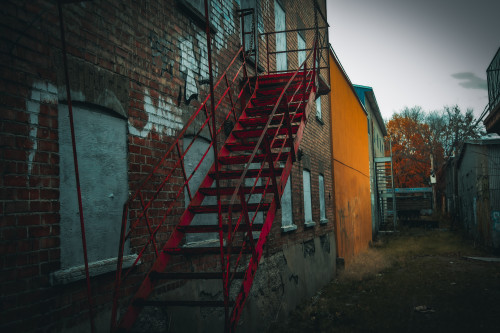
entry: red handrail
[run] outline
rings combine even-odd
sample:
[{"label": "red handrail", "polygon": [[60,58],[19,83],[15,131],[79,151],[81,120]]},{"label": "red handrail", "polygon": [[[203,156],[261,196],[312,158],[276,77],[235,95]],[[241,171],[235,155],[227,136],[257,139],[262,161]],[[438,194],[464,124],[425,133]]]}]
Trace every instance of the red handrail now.
[{"label": "red handrail", "polygon": [[[275,104],[267,122],[260,136],[231,197],[227,221],[229,230],[231,230],[232,218],[232,207],[236,205],[237,197],[241,207],[245,207],[249,201],[261,176],[266,162],[263,162],[256,177],[248,199],[243,195],[241,189],[246,175],[258,151],[264,143],[266,147],[266,153],[269,159],[268,164],[271,170],[279,160],[287,141],[286,138],[278,149],[276,159],[272,154],[272,148],[278,137],[283,126],[287,126],[284,122],[287,117],[282,117],[272,138],[268,136],[268,130],[278,108],[285,103],[288,119],[293,119],[301,106],[309,101],[307,92],[315,93],[317,89],[317,70],[315,60],[311,70],[307,71],[307,61],[311,55],[315,57],[319,42],[314,38],[313,51],[308,54],[304,62],[294,72],[282,90]],[[253,254],[250,260],[250,268],[246,271],[246,275],[235,303],[235,307],[229,319],[229,331],[234,331],[241,314],[241,310],[250,290],[256,267],[262,254],[262,247],[268,235],[273,218],[267,218],[256,247],[250,231],[248,241],[244,238],[242,249],[238,255],[232,276],[237,269],[244,249],[249,241]],[[243,219],[250,225],[250,230],[264,200],[265,195],[271,182],[276,181],[275,176],[272,171],[266,182],[260,202],[251,220],[247,215],[247,211],[242,209],[236,223],[234,231],[238,229]],[[298,85],[290,98],[286,95],[292,83],[299,73],[303,74],[302,85]],[[290,142],[291,153],[287,161],[291,166],[292,159],[298,147],[299,141],[296,136],[295,142]],[[303,129],[307,121],[309,110],[304,106],[304,112],[308,112],[302,117],[300,127]],[[229,284],[233,278],[229,279],[229,263],[226,268],[227,274],[224,278],[224,283]],[[301,87],[304,87],[302,98],[298,100],[295,99]],[[274,201],[274,207],[279,206],[280,192]],[[229,248],[233,239],[228,234]],[[272,191],[280,191],[274,185]],[[229,262],[230,251],[227,255],[227,262]],[[289,113],[291,107],[295,107],[291,113]]]},{"label": "red handrail", "polygon": [[[240,178],[231,197],[229,205],[228,222],[230,225],[232,220],[231,217],[232,207],[239,196],[241,187],[246,177],[246,175],[259,149],[261,149],[263,142],[266,138],[270,124],[286,93],[291,84],[302,68],[304,68],[304,81],[307,76],[311,75],[311,80],[306,84],[305,91],[309,90],[316,79],[315,73],[316,69],[314,63],[312,71],[307,72],[307,61],[311,55],[311,52],[293,74],[286,84],[278,98],[278,99],[260,136]],[[286,117],[282,117],[280,122],[276,129],[275,133],[270,142],[265,145],[271,148],[275,142]],[[256,177],[252,188],[250,194],[253,194],[264,168],[265,163],[262,164]],[[290,108],[290,105],[296,102],[295,98],[301,86],[298,86],[287,103],[287,108]],[[282,146],[280,148],[278,154],[274,160],[272,160],[273,168],[275,163],[279,161],[279,159],[287,140],[283,140]],[[304,99],[299,101],[290,117],[294,117],[304,101]],[[264,192],[265,194],[272,176],[267,181]],[[241,213],[235,230],[238,228],[242,218]],[[254,220],[258,212],[258,209],[254,214],[252,221]],[[271,151],[266,154],[272,157]],[[314,51],[316,51],[316,41],[315,44]],[[302,121],[306,121],[305,116]],[[251,197],[249,194],[248,202]],[[316,89],[316,85],[314,85],[314,89]],[[263,194],[261,198],[265,198]],[[305,93],[303,97],[305,99]]]},{"label": "red handrail", "polygon": [[[143,257],[149,245],[153,245],[156,256],[158,256],[157,246],[155,236],[175,208],[175,204],[181,196],[185,189],[190,193],[194,192],[189,187],[189,182],[200,166],[214,144],[213,139],[194,169],[188,176],[184,167],[184,158],[207,125],[212,137],[223,130],[223,122],[214,130],[210,125],[210,119],[207,109],[207,102],[211,97],[209,93],[198,108],[191,116],[183,128],[177,135],[173,142],[155,166],[140,184],[124,205],[122,219],[121,233],[116,275],[115,293],[113,302],[112,325],[116,325],[116,319],[119,295],[121,284],[129,275]],[[225,98],[229,99],[230,109],[225,117],[226,121],[232,116],[237,120],[237,102],[241,100],[245,91],[250,90],[250,95],[254,94],[256,84],[253,88],[248,76],[246,58],[243,52],[243,47],[240,48],[214,86],[214,91],[225,84],[226,86],[217,102],[214,106],[215,110],[220,108]],[[148,213],[160,194],[179,169],[181,169],[184,181],[175,194],[174,198],[166,203],[165,212],[162,217],[155,217],[157,225],[153,227]],[[123,257],[125,244],[139,227],[145,226],[149,234],[147,241],[143,246],[138,248],[137,257],[131,267],[122,275]],[[205,119],[186,148],[182,153],[179,145],[181,141],[192,126],[202,110],[205,111]],[[239,76],[243,76],[243,81],[234,101],[231,89],[237,85]],[[140,204],[141,208],[137,216],[131,218],[130,212],[136,202]],[[241,65],[235,69],[235,75],[228,78],[229,73],[233,68],[239,56],[243,59]],[[169,169],[167,161],[170,155],[177,153],[177,161]],[[155,176],[161,176],[160,182],[152,189],[148,186]],[[143,199],[145,194],[151,195],[148,200]],[[248,101],[241,112],[249,105]],[[126,229],[130,223],[129,230]],[[167,171],[163,170],[167,167]]]}]

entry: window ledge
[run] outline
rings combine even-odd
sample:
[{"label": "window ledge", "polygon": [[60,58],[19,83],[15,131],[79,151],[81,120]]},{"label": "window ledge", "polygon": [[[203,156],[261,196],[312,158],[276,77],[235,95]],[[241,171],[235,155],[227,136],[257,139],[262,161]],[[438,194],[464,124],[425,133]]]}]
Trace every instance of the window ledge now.
[{"label": "window ledge", "polygon": [[283,226],[282,225],[281,230],[284,234],[285,233],[291,232],[297,230],[297,225],[293,224],[288,224],[290,225]]},{"label": "window ledge", "polygon": [[328,223],[329,222],[328,219],[321,219],[320,224],[323,225]]},{"label": "window ledge", "polygon": [[[77,266],[66,269],[62,269],[55,272],[51,273],[50,278],[50,282],[52,286],[57,285],[63,285],[82,280],[86,278],[85,269],[85,265],[80,265],[82,266]],[[101,260],[89,263],[89,274],[91,277],[101,275],[109,272],[116,271],[117,263],[117,258],[111,258],[109,259]],[[131,267],[137,258],[137,254],[131,254],[123,257],[123,261],[122,268],[127,268]]]},{"label": "window ledge", "polygon": [[195,241],[187,243],[182,247],[188,248],[201,247],[219,247],[220,243],[219,244],[219,239],[206,239],[208,240]]},{"label": "window ledge", "polygon": [[313,221],[308,221],[304,223],[304,227],[308,228],[311,227],[315,226],[317,224]]}]

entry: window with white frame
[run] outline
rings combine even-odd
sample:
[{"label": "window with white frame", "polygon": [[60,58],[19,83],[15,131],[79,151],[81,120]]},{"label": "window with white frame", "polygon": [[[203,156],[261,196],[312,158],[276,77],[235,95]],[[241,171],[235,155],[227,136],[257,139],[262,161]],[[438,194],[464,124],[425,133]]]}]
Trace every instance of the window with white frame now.
[{"label": "window with white frame", "polygon": [[319,96],[316,100],[316,115],[317,119],[321,120],[322,119],[321,104],[321,96]]},{"label": "window with white frame", "polygon": [[306,50],[305,52],[306,45],[304,37],[302,36],[300,32],[298,32],[297,35],[298,42],[298,46],[297,49],[301,51],[298,51],[298,66],[299,66],[305,61],[306,57]]},{"label": "window with white frame", "polygon": [[289,231],[296,230],[297,226],[293,222],[292,199],[291,183],[291,179],[289,179],[284,189],[281,201],[282,224],[281,228],[283,232]]},{"label": "window with white frame", "polygon": [[313,221],[312,213],[312,209],[311,186],[311,175],[309,170],[305,169],[303,169],[303,183],[304,205],[304,216],[305,226],[311,226],[315,224]]},{"label": "window with white frame", "polygon": [[[249,15],[244,17],[244,28],[245,32],[252,32],[253,27],[257,28],[255,32],[257,35],[264,32],[264,27],[262,13],[261,13],[259,1],[255,0],[242,0],[238,1],[241,9],[254,9],[254,15]],[[253,34],[245,34],[245,50],[258,52],[258,48],[256,44],[259,42],[257,38],[254,38]],[[252,61],[258,60],[259,58],[258,54],[255,56],[251,56],[250,59]]]},{"label": "window with white frame", "polygon": [[[286,22],[285,10],[277,0],[274,1],[275,9],[275,31],[286,31],[286,26],[285,22]],[[281,53],[276,53],[276,71],[287,71],[287,52]],[[287,47],[286,42],[286,33],[276,33],[276,52],[286,51]]]},{"label": "window with white frame", "polygon": [[321,173],[319,176],[319,186],[320,214],[320,223],[327,223],[328,221],[326,215],[326,207],[325,194],[324,181],[324,177]]}]

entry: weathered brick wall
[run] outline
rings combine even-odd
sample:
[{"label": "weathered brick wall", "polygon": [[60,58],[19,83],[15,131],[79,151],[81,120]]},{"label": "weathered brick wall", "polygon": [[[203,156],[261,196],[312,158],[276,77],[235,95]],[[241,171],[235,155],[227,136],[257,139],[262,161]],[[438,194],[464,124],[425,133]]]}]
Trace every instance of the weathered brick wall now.
[{"label": "weathered brick wall", "polygon": [[[293,221],[297,229],[290,232],[281,232],[281,212],[278,211],[266,249],[272,253],[278,251],[284,243],[289,245],[307,241],[330,232],[334,231],[334,196],[331,161],[332,161],[330,134],[330,107],[328,95],[321,96],[321,104],[322,114],[321,119],[316,118],[314,110],[312,111],[305,129],[300,147],[303,156],[294,163],[290,179],[292,186],[292,207]],[[294,1],[279,1],[284,6],[286,17],[286,30],[314,28],[315,16],[312,1],[306,3],[298,0]],[[311,172],[311,191],[313,220],[316,224],[311,227],[304,227],[304,209],[303,174],[304,168]],[[262,1],[263,12],[271,12],[270,16],[265,16],[266,31],[274,31],[274,6],[275,0]],[[325,206],[328,223],[320,224],[319,175],[324,176]],[[297,49],[297,32],[288,32],[287,37],[287,49]],[[298,65],[297,52],[290,52],[287,59],[289,69],[296,69]],[[311,48],[314,38],[314,30],[304,32],[306,47]],[[326,14],[326,2],[318,1],[319,7]],[[328,70],[322,70],[321,74],[328,83]],[[326,25],[318,13],[318,23],[320,27]],[[312,68],[312,54],[308,61],[308,68]],[[268,40],[274,42],[274,36]],[[326,66],[326,63],[321,63],[321,66]],[[260,61],[268,61],[264,58]]]},{"label": "weathered brick wall", "polygon": [[[61,195],[77,195],[60,192],[60,153],[58,109],[67,104],[58,15],[56,1],[4,1],[1,6],[0,53],[0,159],[1,163],[0,204],[1,221],[0,244],[0,286],[2,298],[0,305],[0,330],[7,331],[63,330],[85,322],[88,316],[85,283],[82,279],[64,284],[51,281],[53,274],[62,270],[61,249]],[[178,132],[208,93],[208,66],[204,26],[175,0],[129,2],[115,1],[71,3],[63,6],[71,93],[74,105],[89,107],[126,121],[128,188],[132,192],[162,156]],[[323,112],[323,123],[317,121],[312,114],[301,146],[305,157],[294,166],[292,174],[294,214],[298,230],[282,235],[278,215],[267,245],[268,253],[278,251],[283,244],[300,243],[331,231],[333,226],[333,205],[330,162],[328,114]],[[218,79],[233,57],[239,46],[239,21],[236,15],[237,3],[227,0],[213,0],[212,6],[214,80]],[[318,195],[318,173],[324,174],[328,224],[305,229],[303,225],[302,172],[306,162],[311,172],[313,197]],[[115,276],[112,271],[92,278],[91,286],[97,314],[109,309]],[[287,28],[296,28],[298,14],[307,28],[314,22],[312,10],[306,10],[301,1],[283,1],[287,12]],[[262,0],[260,4],[264,31],[274,31],[274,0]],[[183,179],[181,173],[176,172],[159,199],[172,199]],[[133,254],[150,234],[145,225],[132,235],[130,245]],[[163,230],[170,230],[185,206],[182,195]],[[159,204],[155,204],[148,215],[154,227],[162,216]],[[163,171],[172,166],[178,156],[171,154],[159,170]],[[317,200],[313,200],[314,220],[319,222],[319,208]],[[136,216],[141,201],[133,203],[131,217]],[[153,187],[142,193],[145,200],[152,195]],[[289,48],[296,48],[296,37],[290,37]],[[324,96],[321,102],[324,110],[329,110],[328,101]],[[154,250],[149,246],[145,259],[152,258]],[[226,100],[221,106],[226,113],[230,104]],[[139,278],[132,276],[130,284],[138,283]],[[289,63],[296,62],[296,55],[290,55]],[[121,216],[116,216],[116,223],[121,225]],[[274,39],[270,38],[270,47],[274,49]],[[105,316],[102,321],[106,326],[109,318]],[[163,235],[156,238],[161,245]],[[139,270],[145,270],[148,265],[142,265]]]},{"label": "weathered brick wall", "polygon": [[[57,6],[53,1],[20,2],[8,1],[2,4],[0,97],[1,131],[1,183],[0,212],[2,216],[0,252],[2,302],[0,326],[8,331],[57,330],[85,321],[87,309],[85,281],[51,285],[50,276],[61,268],[60,216],[58,116],[58,105],[66,103],[66,97]],[[91,106],[127,120],[128,136],[128,188],[132,191],[157,162],[176,134],[207,94],[208,88],[208,65],[204,26],[179,6],[178,0],[132,2],[125,4],[120,1],[75,3],[63,6],[70,81],[73,104]],[[217,79],[232,59],[239,45],[239,22],[236,18],[235,5],[232,1],[212,1],[214,78]],[[92,278],[92,289],[96,308],[109,307],[115,274],[109,273]],[[183,181],[178,172],[160,198],[168,198],[176,190],[175,186]],[[143,228],[130,243],[133,249],[148,232]],[[159,208],[154,206],[150,216],[154,225],[160,213]],[[184,206],[182,195],[173,214],[178,216]],[[172,164],[177,156],[170,156],[164,167]],[[117,216],[116,222],[121,224],[121,217]],[[227,110],[227,101],[221,111]]]}]

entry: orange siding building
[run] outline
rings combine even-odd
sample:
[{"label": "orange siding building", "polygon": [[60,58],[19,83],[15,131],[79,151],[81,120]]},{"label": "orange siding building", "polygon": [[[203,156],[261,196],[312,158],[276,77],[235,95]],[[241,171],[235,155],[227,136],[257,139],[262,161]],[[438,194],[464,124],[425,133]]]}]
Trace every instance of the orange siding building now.
[{"label": "orange siding building", "polygon": [[330,80],[332,88],[331,93],[331,107],[333,167],[333,177],[335,197],[335,226],[337,241],[337,254],[339,258],[344,258],[346,265],[353,256],[367,248],[372,238],[372,224],[370,192],[370,182],[367,113],[360,102],[348,77],[332,49],[330,55]]}]

